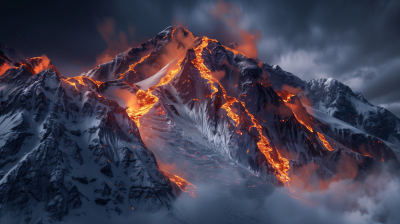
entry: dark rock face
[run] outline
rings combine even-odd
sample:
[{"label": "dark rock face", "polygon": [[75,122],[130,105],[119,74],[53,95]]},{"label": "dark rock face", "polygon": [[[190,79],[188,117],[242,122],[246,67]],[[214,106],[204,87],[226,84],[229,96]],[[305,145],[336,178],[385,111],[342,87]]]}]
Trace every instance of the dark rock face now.
[{"label": "dark rock face", "polygon": [[[84,204],[102,206],[105,210],[114,211],[118,214],[122,213],[122,206],[129,210],[134,206],[146,210],[155,210],[169,207],[175,194],[171,186],[165,182],[158,170],[154,156],[144,145],[134,122],[129,119],[124,109],[115,102],[101,98],[88,86],[82,86],[77,82],[76,87],[84,91],[79,92],[70,84],[66,82],[55,72],[48,70],[32,75],[22,66],[17,69],[10,69],[0,77],[0,85],[3,93],[1,99],[3,103],[0,109],[0,162],[2,173],[0,184],[0,216],[11,214],[16,217],[26,217],[25,222],[37,222],[28,217],[34,217],[35,208],[39,206],[46,212],[42,219],[50,222],[61,221],[68,215],[82,209]],[[149,199],[149,194],[158,200]],[[95,187],[100,184],[101,188]]]},{"label": "dark rock face", "polygon": [[346,85],[336,80],[329,78],[314,79],[306,82],[290,73],[284,71],[278,66],[270,66],[264,63],[263,68],[270,76],[271,81],[274,88],[279,90],[285,85],[292,87],[301,89],[308,99],[309,98],[314,108],[343,121],[353,126],[361,131],[375,136],[381,139],[397,145],[400,145],[400,119],[387,110],[381,107],[372,105],[363,97],[361,93],[354,92]]},{"label": "dark rock face", "polygon": [[384,108],[374,106],[364,99],[361,93],[355,93],[347,86],[335,80],[329,79],[320,79],[316,80],[312,80],[307,83],[308,92],[308,96],[312,101],[315,108],[326,112],[330,115],[346,122],[357,128],[384,140],[395,143],[400,142],[400,140],[398,132],[400,124],[400,119]]},{"label": "dark rock face", "polygon": [[[155,90],[155,95],[161,100],[153,109],[164,108],[168,115],[172,124],[175,116],[187,116],[195,123],[198,129],[208,141],[215,145],[215,150],[237,164],[248,168],[264,179],[280,184],[274,175],[275,170],[267,161],[257,145],[261,137],[256,128],[252,128],[251,118],[246,115],[241,116],[238,125],[227,115],[227,111],[221,107],[226,103],[221,86],[226,90],[228,96],[234,96],[246,105],[245,109],[241,103],[235,103],[231,106],[236,110],[236,114],[246,114],[246,109],[259,121],[263,130],[262,134],[267,137],[273,149],[278,151],[282,154],[290,155],[291,172],[295,173],[298,168],[311,163],[318,164],[318,171],[322,173],[321,177],[330,177],[338,172],[331,168],[338,165],[344,157],[351,157],[360,165],[359,173],[366,173],[376,164],[378,160],[366,158],[362,153],[358,153],[343,145],[337,144],[335,153],[328,151],[322,143],[316,132],[311,132],[297,120],[290,108],[285,105],[274,89],[267,77],[263,77],[265,71],[258,66],[258,61],[247,58],[239,54],[235,55],[227,48],[216,42],[210,42],[207,47],[202,53],[203,62],[211,72],[224,72],[224,77],[219,80],[219,84],[214,85],[219,91],[214,94],[207,79],[202,78],[192,61],[196,56],[193,50],[189,49],[183,62],[181,71],[170,83]],[[299,83],[299,87],[304,83],[293,74],[287,79]],[[321,130],[316,125],[315,130]],[[365,159],[371,161],[365,164]]]}]

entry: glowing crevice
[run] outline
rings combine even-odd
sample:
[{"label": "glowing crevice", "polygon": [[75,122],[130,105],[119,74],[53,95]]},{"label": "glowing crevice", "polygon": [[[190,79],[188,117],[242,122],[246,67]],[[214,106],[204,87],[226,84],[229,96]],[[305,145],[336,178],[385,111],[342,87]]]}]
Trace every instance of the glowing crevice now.
[{"label": "glowing crevice", "polygon": [[[288,172],[290,168],[288,160],[280,155],[280,153],[275,149],[276,155],[274,156],[271,154],[274,152],[267,139],[262,133],[262,127],[252,114],[247,110],[244,102],[240,102],[245,109],[247,115],[251,117],[252,127],[255,127],[259,133],[261,140],[256,144],[260,150],[265,156],[267,160],[274,168],[276,177],[287,187],[290,187],[289,184],[290,179],[288,175]],[[211,97],[218,92],[218,88],[214,87],[214,83],[218,84],[222,91],[222,94],[226,103],[221,107],[226,110],[229,117],[236,122],[236,126],[240,123],[239,116],[232,111],[230,107],[233,103],[238,102],[234,97],[227,96],[226,92],[223,86],[217,80],[212,77],[211,72],[205,65],[202,56],[203,49],[207,47],[210,41],[217,41],[206,37],[202,37],[202,42],[194,50],[197,57],[191,61],[194,65],[199,71],[202,78],[207,79],[213,92],[211,93]],[[277,161],[273,157],[277,157]]]}]

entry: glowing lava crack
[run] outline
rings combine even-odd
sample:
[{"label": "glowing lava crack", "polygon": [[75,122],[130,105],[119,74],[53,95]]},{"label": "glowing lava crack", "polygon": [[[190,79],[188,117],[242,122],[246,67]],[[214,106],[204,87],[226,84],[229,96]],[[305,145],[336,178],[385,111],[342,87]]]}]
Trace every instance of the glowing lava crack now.
[{"label": "glowing lava crack", "polygon": [[[251,117],[252,127],[255,127],[259,133],[261,140],[256,144],[260,150],[265,156],[267,160],[274,168],[276,177],[287,187],[290,187],[289,184],[290,179],[288,175],[288,172],[290,168],[288,160],[280,155],[280,153],[276,150],[274,151],[270,145],[267,139],[262,133],[262,128],[258,121],[254,117],[251,113],[247,110],[244,102],[240,102],[245,109],[247,115]],[[239,123],[239,116],[232,111],[230,107],[233,103],[238,102],[235,98],[227,96],[226,92],[222,85],[217,80],[212,77],[211,72],[204,64],[204,60],[202,56],[203,49],[207,47],[209,41],[216,41],[206,37],[202,37],[202,42],[195,49],[196,58],[192,62],[194,65],[200,72],[202,78],[207,79],[211,86],[211,89],[215,91],[211,94],[211,98],[219,90],[214,85],[214,83],[218,83],[222,91],[224,99],[226,103],[221,107],[226,110],[229,117],[236,122],[236,127]]]},{"label": "glowing lava crack", "polygon": [[290,103],[290,98],[296,95],[294,95],[286,91],[282,91],[276,90],[276,92],[283,100],[286,106],[290,107],[297,121],[304,126],[311,132],[316,132],[319,138],[324,145],[329,151],[333,151],[334,150],[329,143],[325,138],[323,134],[320,133],[311,127],[311,122],[308,118],[308,117],[301,116],[301,114],[297,114],[295,107],[295,105]]}]

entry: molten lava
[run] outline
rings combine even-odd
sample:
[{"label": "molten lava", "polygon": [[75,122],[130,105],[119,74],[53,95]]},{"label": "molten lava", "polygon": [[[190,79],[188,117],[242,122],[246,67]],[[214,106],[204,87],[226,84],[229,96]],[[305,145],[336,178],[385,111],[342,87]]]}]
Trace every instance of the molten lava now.
[{"label": "molten lava", "polygon": [[317,133],[319,138],[323,143],[325,146],[329,151],[333,151],[334,150],[329,143],[325,138],[324,135],[318,132]]},{"label": "molten lava", "polygon": [[[214,83],[219,83],[218,80],[214,79],[212,75],[211,76],[211,71],[206,67],[204,63],[204,59],[202,57],[202,53],[203,49],[207,47],[209,41],[213,41],[217,42],[216,40],[210,39],[206,37],[202,37],[202,42],[194,49],[196,56],[196,58],[191,61],[195,67],[199,70],[201,77],[208,80],[207,84],[208,83],[210,83],[210,86],[213,91],[211,94],[211,99],[214,94],[218,92],[218,88],[214,87]],[[220,84],[221,88],[223,87]]]},{"label": "molten lava", "polygon": [[[274,151],[270,145],[268,140],[262,133],[262,127],[252,114],[247,110],[244,102],[241,102],[248,116],[250,116],[253,124],[252,127],[255,127],[259,133],[261,140],[257,144],[260,150],[265,156],[267,160],[274,168],[275,174],[280,181],[288,188],[290,179],[288,175],[288,172],[290,168],[288,160],[280,155],[280,153],[276,150]],[[226,92],[223,86],[217,80],[212,77],[211,72],[205,65],[202,56],[203,49],[207,47],[210,41],[216,41],[206,37],[202,37],[202,42],[194,50],[197,57],[191,61],[195,67],[199,70],[202,78],[207,79],[211,86],[211,89],[215,91],[211,94],[211,98],[219,90],[214,85],[214,83],[217,83],[221,89],[223,94],[222,94],[226,103],[221,107],[226,110],[229,117],[236,122],[236,127],[240,121],[240,117],[231,110],[230,106],[234,103],[239,101],[232,97],[227,96]]]},{"label": "molten lava", "polygon": [[291,97],[295,96],[295,95],[289,92],[285,91],[280,91],[276,90],[276,93],[281,97],[285,104],[287,106],[292,109],[292,111],[297,121],[304,126],[311,132],[316,132],[319,138],[324,145],[329,151],[333,151],[334,150],[329,143],[325,138],[323,134],[320,133],[312,128],[312,124],[309,118],[308,119],[308,115],[304,110],[303,114],[302,111],[303,107],[301,103],[289,103]]},{"label": "molten lava", "polygon": [[180,190],[187,193],[193,197],[196,197],[196,194],[195,194],[197,187],[184,179],[183,178],[176,175],[168,172],[166,171],[162,171],[169,179],[169,180],[173,182],[178,186]]},{"label": "molten lava", "polygon": [[63,80],[73,86],[74,86],[77,91],[79,91],[77,87],[75,82],[72,81],[74,80],[78,81],[79,84],[83,86],[86,86],[84,82],[84,79],[88,79],[90,80],[99,87],[101,87],[99,86],[105,82],[98,81],[93,79],[89,77],[83,76],[77,76],[75,77],[70,77],[65,79],[61,79]]},{"label": "molten lava", "polygon": [[234,113],[230,107],[233,103],[238,102],[234,97],[230,97],[225,94],[226,98],[225,96],[226,103],[221,106],[221,108],[225,109],[227,111],[227,115],[233,120],[234,120],[236,124],[235,127],[237,127],[239,125],[240,121],[240,116],[235,113]]},{"label": "molten lava", "polygon": [[297,116],[296,112],[293,111],[295,110],[292,110],[294,115],[295,116],[297,121],[301,123],[299,124],[301,124],[306,127],[309,131],[314,132],[314,129],[310,126],[312,125],[306,123],[309,123],[307,119],[300,119],[300,116]]},{"label": "molten lava", "polygon": [[152,93],[153,90],[158,87],[169,83],[172,79],[180,70],[180,65],[182,61],[183,60],[179,60],[176,65],[177,67],[176,69],[172,69],[162,78],[158,84],[150,88],[146,91],[142,90],[138,90],[138,91],[135,96],[135,103],[136,103],[135,107],[127,109],[127,112],[130,118],[136,123],[138,127],[140,127],[139,118],[144,115],[153,107],[155,103],[157,103],[159,99],[154,95]]},{"label": "molten lava", "polygon": [[276,90],[276,92],[282,99],[285,103],[289,102],[291,98],[291,97],[295,96],[295,95],[291,93],[286,91],[282,91]]},{"label": "molten lava", "polygon": [[151,53],[147,54],[149,55],[144,56],[138,61],[133,64],[130,65],[127,71],[121,74],[120,75],[118,78],[119,79],[123,79],[123,78],[127,73],[131,71],[134,72],[136,71],[134,70],[136,66],[137,65],[141,63],[147,58],[149,57]]},{"label": "molten lava", "polygon": [[130,118],[136,123],[138,127],[140,127],[139,118],[147,113],[153,106],[157,101],[158,103],[158,97],[152,94],[150,90],[146,91],[140,90],[139,89],[135,96],[135,100],[137,104],[137,107],[133,108],[129,108],[126,110]]}]

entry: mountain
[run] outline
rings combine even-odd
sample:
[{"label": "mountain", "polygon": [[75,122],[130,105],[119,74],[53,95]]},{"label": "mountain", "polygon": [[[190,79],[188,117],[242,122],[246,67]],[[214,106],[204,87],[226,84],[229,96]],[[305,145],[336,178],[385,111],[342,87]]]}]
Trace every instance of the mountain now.
[{"label": "mountain", "polygon": [[33,74],[35,74],[45,69],[49,69],[55,72],[60,75],[56,67],[51,63],[50,58],[49,60],[45,54],[40,57],[36,57],[30,58],[26,56],[22,53],[13,49],[7,47],[7,46],[0,43],[0,74],[3,74],[7,69],[12,67],[17,68],[23,65]]},{"label": "mountain", "polygon": [[0,77],[1,115],[1,135],[0,165],[1,173],[0,191],[1,215],[10,214],[17,218],[18,222],[26,223],[35,222],[40,210],[47,211],[49,222],[62,221],[65,216],[73,214],[91,214],[90,207],[101,205],[101,211],[110,216],[130,212],[135,209],[142,210],[155,210],[161,207],[171,207],[171,201],[176,195],[168,180],[159,172],[154,156],[145,146],[135,123],[129,118],[125,110],[115,102],[107,99],[98,94],[98,83],[86,78],[67,80],[49,68],[33,75],[27,66],[22,65],[8,70]]},{"label": "mountain", "polygon": [[[368,105],[342,84],[327,80],[311,85],[275,66],[270,66],[207,37],[198,37],[182,27],[174,26],[167,28],[145,43],[117,55],[114,59],[76,77],[63,77],[50,62],[40,68],[20,53],[3,47],[1,57],[9,67],[0,78],[0,173],[0,218],[11,216],[16,223],[40,223],[68,221],[75,217],[93,217],[102,216],[110,218],[142,212],[166,211],[168,219],[177,222],[188,222],[173,202],[184,193],[197,197],[197,184],[227,182],[232,180],[216,171],[221,169],[240,170],[250,179],[254,176],[263,181],[287,188],[293,195],[298,185],[307,184],[311,188],[322,189],[327,186],[323,182],[346,178],[361,180],[385,164],[399,165],[391,144],[367,133],[367,129],[348,133],[347,119],[353,111],[348,103],[358,100]],[[301,93],[288,91],[283,85],[301,89]],[[304,94],[312,101],[312,105],[304,106]],[[364,112],[363,123],[368,118],[369,112]],[[344,119],[340,129],[337,119]],[[317,91],[327,92],[323,98]],[[310,165],[313,171],[305,176],[304,171],[310,171]],[[343,93],[336,88],[344,88],[347,92]]]},{"label": "mountain", "polygon": [[[328,135],[348,145],[352,142],[359,140],[351,139],[355,136],[365,136],[362,138],[371,138],[373,143],[363,146],[369,148],[379,141],[383,141],[386,146],[395,150],[399,154],[400,136],[400,119],[386,109],[379,106],[375,106],[366,100],[361,93],[353,92],[350,87],[338,81],[331,78],[328,79],[324,78],[310,80],[306,82],[291,73],[284,71],[277,65],[271,66],[265,63],[263,68],[270,76],[273,87],[278,90],[285,89],[289,89],[294,94],[304,97],[310,102],[309,109],[311,115],[316,114],[322,115],[328,119],[324,123],[330,127]],[[332,123],[332,117],[339,120],[336,125],[326,123]],[[320,115],[320,121],[325,120]],[[344,122],[344,126],[339,124]]]}]

